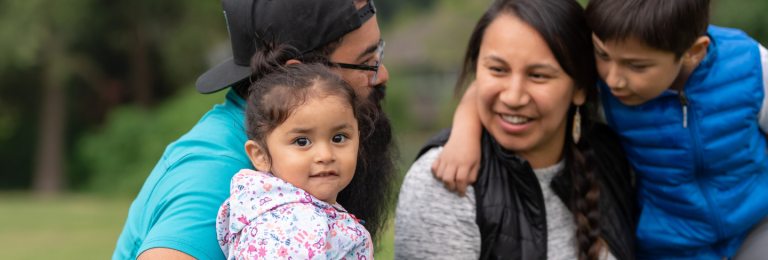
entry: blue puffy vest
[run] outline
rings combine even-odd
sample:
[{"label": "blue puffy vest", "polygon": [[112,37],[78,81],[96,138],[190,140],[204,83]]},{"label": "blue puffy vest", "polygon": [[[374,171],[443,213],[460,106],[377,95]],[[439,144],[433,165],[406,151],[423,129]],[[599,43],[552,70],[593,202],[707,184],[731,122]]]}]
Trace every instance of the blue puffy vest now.
[{"label": "blue puffy vest", "polygon": [[712,40],[707,55],[687,81],[682,92],[668,90],[660,96],[638,106],[626,106],[613,96],[604,81],[599,82],[600,90],[607,121],[618,134],[627,156],[637,172],[638,182],[638,198],[641,211],[637,231],[639,259],[719,259],[733,256],[751,227],[768,214],[768,156],[766,152],[766,139],[759,129],[757,116],[761,108],[764,95],[762,68],[758,43],[739,30],[709,26],[708,33]]}]

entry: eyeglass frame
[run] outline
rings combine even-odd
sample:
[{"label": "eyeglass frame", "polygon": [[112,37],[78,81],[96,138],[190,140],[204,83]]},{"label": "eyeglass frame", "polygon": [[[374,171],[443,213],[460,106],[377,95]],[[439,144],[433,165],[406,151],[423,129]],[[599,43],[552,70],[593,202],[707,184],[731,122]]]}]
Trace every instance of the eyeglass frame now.
[{"label": "eyeglass frame", "polygon": [[378,72],[383,60],[383,56],[384,50],[386,44],[384,40],[380,39],[376,52],[376,56],[379,60],[375,62],[375,65],[366,65],[343,63],[327,61],[327,65],[331,66],[335,66],[341,68],[359,70],[374,71],[374,75],[370,83],[373,84],[376,82]]}]

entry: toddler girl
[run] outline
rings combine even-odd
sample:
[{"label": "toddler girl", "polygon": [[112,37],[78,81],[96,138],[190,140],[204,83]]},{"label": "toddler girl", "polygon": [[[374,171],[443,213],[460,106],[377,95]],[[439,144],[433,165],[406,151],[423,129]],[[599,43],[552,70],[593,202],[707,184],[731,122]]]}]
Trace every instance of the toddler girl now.
[{"label": "toddler girl", "polygon": [[231,197],[221,206],[217,219],[217,238],[227,259],[373,259],[373,247],[370,236],[362,223],[335,201],[337,194],[349,184],[355,172],[362,129],[364,134],[372,120],[366,117],[369,105],[355,98],[355,91],[337,75],[324,65],[307,65],[271,66],[280,63],[256,61],[270,56],[279,50],[264,50],[254,57],[253,70],[260,76],[250,88],[245,120],[249,140],[245,145],[245,150],[257,170],[243,169],[231,179]]}]

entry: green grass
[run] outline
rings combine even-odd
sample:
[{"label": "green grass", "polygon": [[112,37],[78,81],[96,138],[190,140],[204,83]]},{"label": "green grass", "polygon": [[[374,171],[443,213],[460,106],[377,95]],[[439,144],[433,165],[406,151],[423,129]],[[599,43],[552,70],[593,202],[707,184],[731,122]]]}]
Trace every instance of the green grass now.
[{"label": "green grass", "polygon": [[3,259],[110,259],[118,237],[122,229],[130,204],[130,200],[106,200],[88,196],[76,195],[70,195],[52,198],[47,198],[21,194],[0,194],[0,251]]},{"label": "green grass", "polygon": [[[110,199],[100,198],[90,195],[67,195],[59,197],[49,198],[16,193],[0,193],[0,258],[20,260],[53,259],[100,259],[110,259],[118,237],[124,224],[131,201],[124,199]],[[390,220],[390,227],[383,238],[381,245],[376,252],[375,259],[393,259],[393,245],[394,229]]]}]

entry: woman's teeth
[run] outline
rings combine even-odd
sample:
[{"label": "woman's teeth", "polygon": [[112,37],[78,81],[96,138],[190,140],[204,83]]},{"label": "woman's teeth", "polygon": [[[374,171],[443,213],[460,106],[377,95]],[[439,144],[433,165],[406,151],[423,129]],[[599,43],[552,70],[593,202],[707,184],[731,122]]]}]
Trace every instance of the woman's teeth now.
[{"label": "woman's teeth", "polygon": [[526,117],[518,116],[502,115],[502,119],[506,122],[512,124],[524,124],[530,121],[530,119]]}]

